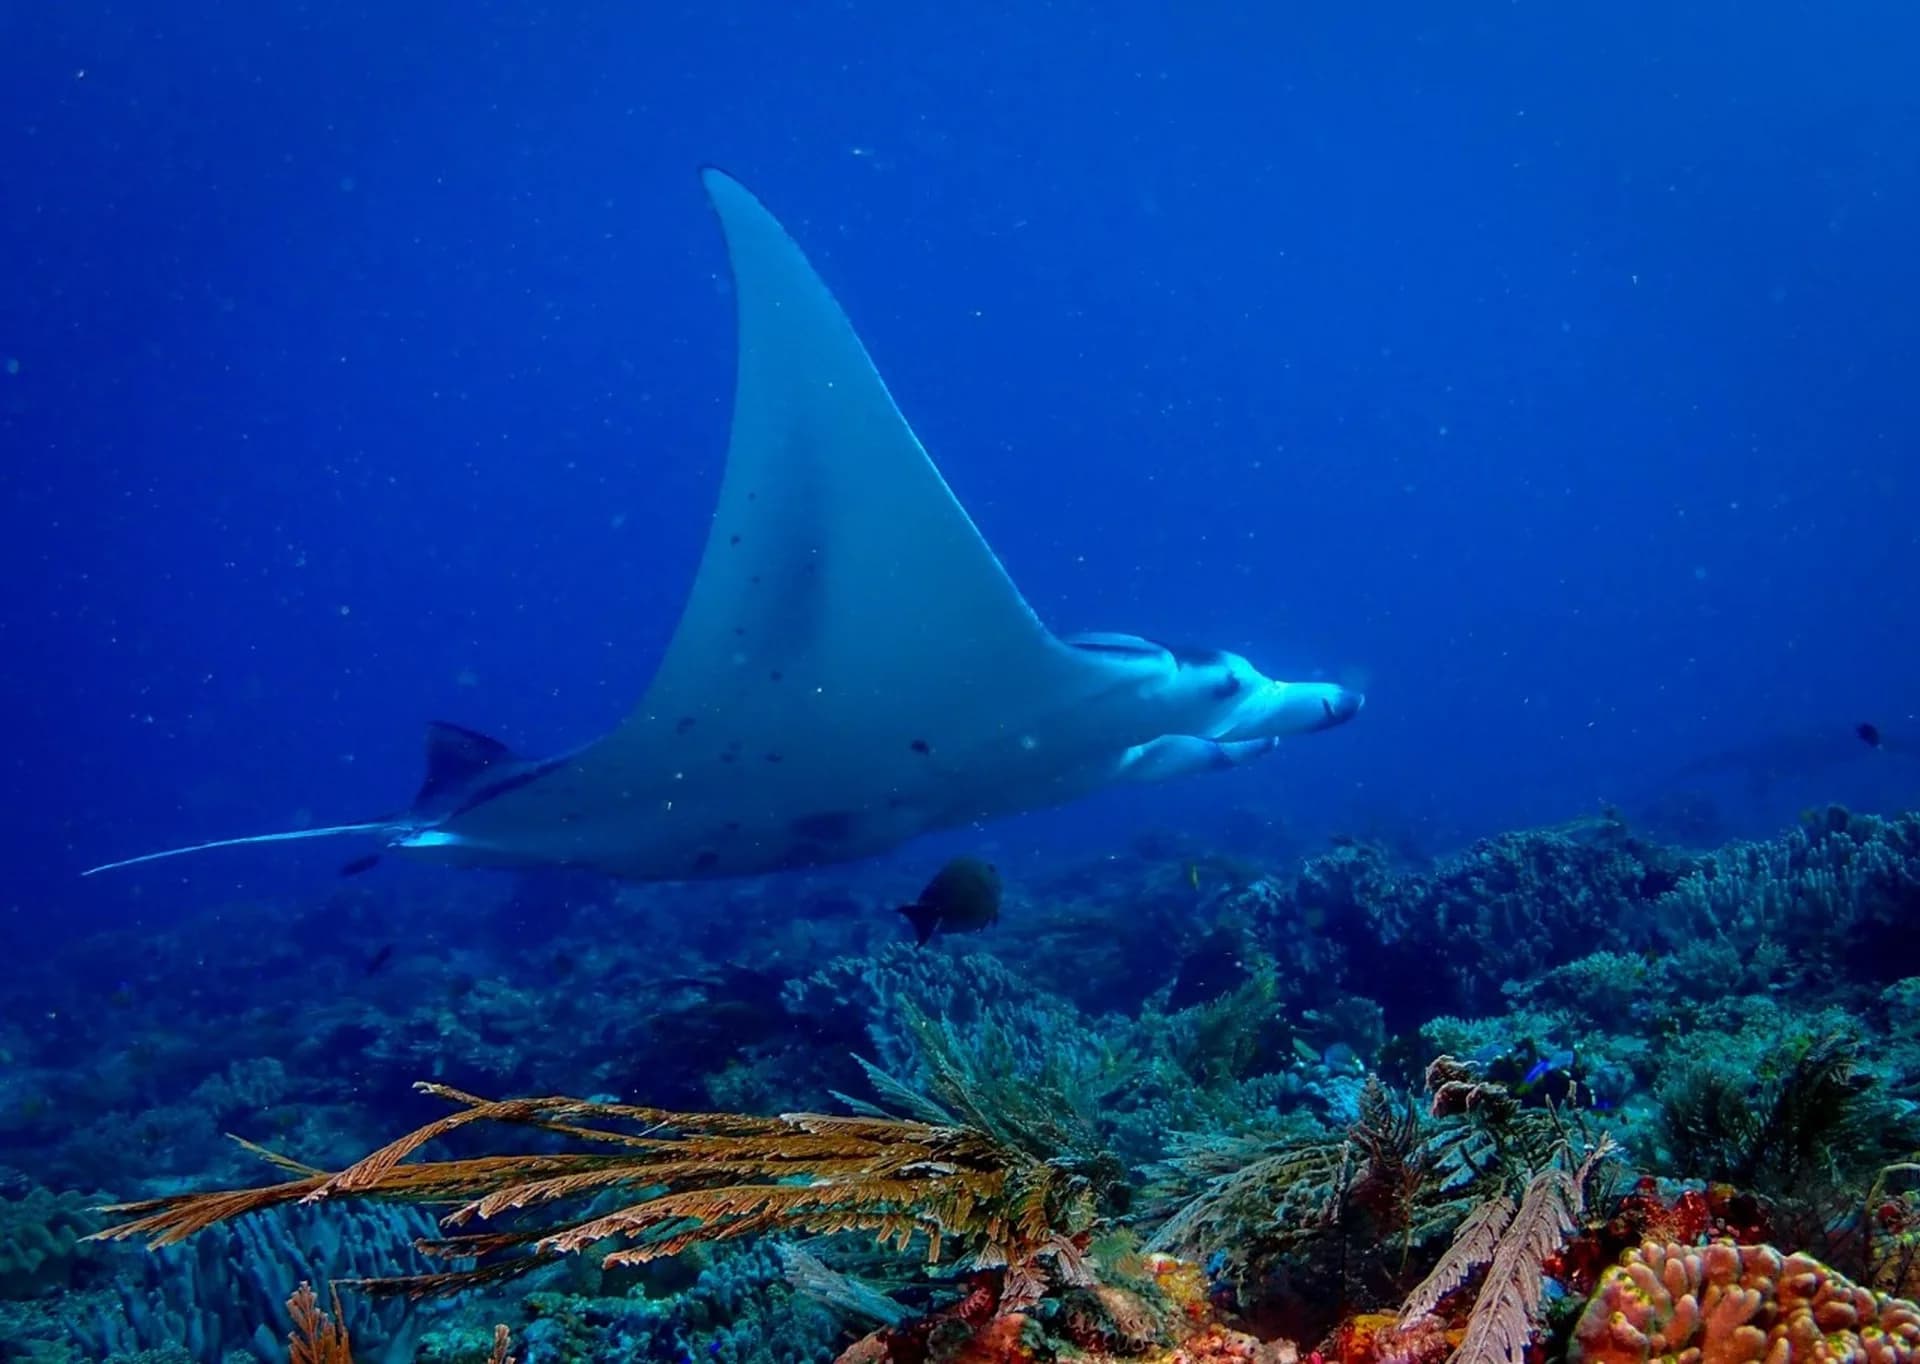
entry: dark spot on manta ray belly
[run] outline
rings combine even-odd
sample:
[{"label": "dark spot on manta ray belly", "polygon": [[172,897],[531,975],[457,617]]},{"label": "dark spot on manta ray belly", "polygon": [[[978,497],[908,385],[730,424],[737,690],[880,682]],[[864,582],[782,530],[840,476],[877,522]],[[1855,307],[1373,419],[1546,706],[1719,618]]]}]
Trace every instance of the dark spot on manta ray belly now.
[{"label": "dark spot on manta ray belly", "polygon": [[916,738],[911,742],[909,746],[912,751],[922,755],[926,755],[930,754],[931,750],[929,743],[925,740]]},{"label": "dark spot on manta ray belly", "polygon": [[1210,693],[1213,698],[1224,700],[1237,694],[1243,689],[1243,683],[1237,675],[1229,673],[1226,678],[1211,689]]},{"label": "dark spot on manta ray belly", "polygon": [[811,842],[834,843],[846,841],[853,834],[854,814],[844,811],[832,811],[801,816],[789,822],[788,829],[795,837]]}]

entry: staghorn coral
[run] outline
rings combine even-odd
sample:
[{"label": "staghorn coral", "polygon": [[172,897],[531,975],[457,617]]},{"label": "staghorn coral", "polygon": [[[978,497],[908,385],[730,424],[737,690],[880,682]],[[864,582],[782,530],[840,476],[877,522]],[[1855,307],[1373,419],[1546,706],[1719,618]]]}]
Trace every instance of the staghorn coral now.
[{"label": "staghorn coral", "polygon": [[[1008,1148],[974,1129],[895,1119],[802,1114],[768,1118],[731,1114],[690,1114],[560,1097],[489,1101],[435,1084],[417,1088],[462,1106],[462,1111],[409,1133],[338,1174],[277,1160],[296,1177],[267,1187],[178,1195],[111,1207],[134,1217],[94,1235],[107,1239],[146,1238],[151,1247],[176,1243],[207,1227],[261,1208],[340,1197],[461,1203],[442,1220],[442,1236],[419,1247],[432,1258],[474,1258],[475,1268],[370,1280],[368,1286],[422,1296],[514,1276],[560,1255],[585,1251],[608,1237],[628,1244],[601,1257],[606,1265],[633,1264],[673,1255],[689,1247],[768,1231],[865,1232],[902,1249],[919,1240],[930,1264],[956,1241],[974,1266],[1004,1271],[999,1301],[1006,1308],[1038,1297],[1042,1258],[1068,1283],[1084,1277],[1072,1237],[1092,1225],[1093,1199],[1086,1179],[1056,1164]],[[409,1162],[420,1146],[476,1121],[526,1127],[599,1149]],[[617,1191],[638,1196],[611,1211],[596,1213],[578,1205]],[[573,1215],[545,1222],[522,1216],[530,1207],[571,1203]],[[499,1230],[451,1231],[504,1216]]]},{"label": "staghorn coral", "polygon": [[1569,1364],[1645,1364],[1653,1359],[1689,1364],[1907,1364],[1920,1358],[1920,1307],[1857,1286],[1803,1253],[1786,1256],[1768,1246],[1739,1246],[1722,1242],[1698,1248],[1650,1243],[1627,1253],[1622,1264],[1604,1274],[1575,1327]]}]

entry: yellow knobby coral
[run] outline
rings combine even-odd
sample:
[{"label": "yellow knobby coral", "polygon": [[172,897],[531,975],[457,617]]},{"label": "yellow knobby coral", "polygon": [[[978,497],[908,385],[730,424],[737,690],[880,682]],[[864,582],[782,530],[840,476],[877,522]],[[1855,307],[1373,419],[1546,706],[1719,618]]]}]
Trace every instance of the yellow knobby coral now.
[{"label": "yellow knobby coral", "polygon": [[1784,1255],[1770,1247],[1718,1243],[1700,1248],[1650,1243],[1626,1254],[1621,1264],[1604,1274],[1575,1329],[1569,1364],[1796,1364],[1920,1364],[1920,1306],[1863,1288],[1805,1254]]}]

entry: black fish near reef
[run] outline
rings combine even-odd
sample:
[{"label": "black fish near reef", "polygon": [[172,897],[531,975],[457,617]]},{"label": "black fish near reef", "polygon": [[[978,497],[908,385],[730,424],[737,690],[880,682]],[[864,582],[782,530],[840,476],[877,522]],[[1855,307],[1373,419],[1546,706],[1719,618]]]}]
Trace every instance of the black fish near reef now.
[{"label": "black fish near reef", "polygon": [[936,930],[947,933],[979,931],[998,920],[1003,886],[996,868],[980,859],[964,856],[953,858],[935,875],[914,903],[899,908],[914,928],[917,944],[924,945]]}]

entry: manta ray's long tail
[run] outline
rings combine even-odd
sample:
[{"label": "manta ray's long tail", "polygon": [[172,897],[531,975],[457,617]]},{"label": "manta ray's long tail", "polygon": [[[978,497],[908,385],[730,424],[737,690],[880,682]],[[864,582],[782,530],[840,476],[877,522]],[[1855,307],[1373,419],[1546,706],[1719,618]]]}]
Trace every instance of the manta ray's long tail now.
[{"label": "manta ray's long tail", "polygon": [[373,822],[314,828],[218,840],[146,854],[89,868],[81,874],[87,876],[131,866],[219,848],[361,834],[391,834],[395,826],[389,821]]}]

